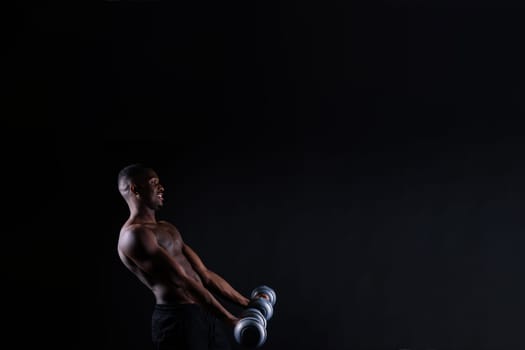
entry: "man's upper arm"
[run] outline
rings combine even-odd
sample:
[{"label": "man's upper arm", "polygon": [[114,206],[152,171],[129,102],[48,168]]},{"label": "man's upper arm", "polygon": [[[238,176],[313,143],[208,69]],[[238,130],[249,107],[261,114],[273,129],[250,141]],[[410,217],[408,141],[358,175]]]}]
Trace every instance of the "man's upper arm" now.
[{"label": "man's upper arm", "polygon": [[209,277],[208,274],[208,270],[202,260],[198,255],[191,247],[184,243],[183,248],[184,255],[186,256],[188,260],[196,271],[197,271],[205,283],[207,283]]},{"label": "man's upper arm", "polygon": [[[202,260],[199,256],[189,245],[185,243],[181,237],[182,245],[182,251],[184,255],[190,263],[195,271],[200,275],[204,283],[207,283],[209,278],[208,271],[207,267],[205,265]],[[168,222],[163,221],[163,223],[170,225],[175,230],[180,234],[176,226]]]},{"label": "man's upper arm", "polygon": [[128,258],[132,260],[138,265],[145,270],[149,270],[148,266],[144,266],[151,262],[152,259],[158,252],[159,247],[152,232],[146,228],[138,226],[128,228],[123,234],[119,242],[119,248]]}]

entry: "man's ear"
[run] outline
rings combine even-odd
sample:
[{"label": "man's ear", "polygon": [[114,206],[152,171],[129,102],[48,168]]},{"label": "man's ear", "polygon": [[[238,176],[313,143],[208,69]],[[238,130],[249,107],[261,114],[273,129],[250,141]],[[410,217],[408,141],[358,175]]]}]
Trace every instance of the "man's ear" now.
[{"label": "man's ear", "polygon": [[131,183],[130,186],[130,190],[131,194],[137,196],[139,194],[138,191],[137,185],[133,183]]}]

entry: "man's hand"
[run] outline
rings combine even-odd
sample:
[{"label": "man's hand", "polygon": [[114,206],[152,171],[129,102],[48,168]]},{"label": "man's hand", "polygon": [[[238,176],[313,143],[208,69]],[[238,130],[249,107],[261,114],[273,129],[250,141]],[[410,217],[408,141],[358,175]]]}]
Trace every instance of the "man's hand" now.
[{"label": "man's hand", "polygon": [[256,294],[253,298],[253,299],[258,298],[262,298],[268,300],[266,301],[271,301],[269,295],[264,293],[260,293]]}]

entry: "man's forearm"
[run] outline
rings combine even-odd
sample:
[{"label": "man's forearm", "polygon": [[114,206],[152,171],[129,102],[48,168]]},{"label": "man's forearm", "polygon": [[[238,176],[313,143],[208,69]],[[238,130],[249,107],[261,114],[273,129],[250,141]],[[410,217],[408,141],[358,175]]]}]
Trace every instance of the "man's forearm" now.
[{"label": "man's forearm", "polygon": [[213,294],[204,287],[198,284],[193,281],[189,281],[188,286],[191,292],[203,306],[207,308],[221,319],[227,321],[231,321],[237,318],[227,310],[213,295]]},{"label": "man's forearm", "polygon": [[216,273],[212,271],[208,270],[207,282],[210,289],[212,289],[222,296],[238,305],[245,307],[249,304],[249,299],[244,296],[232,287],[229,283]]}]

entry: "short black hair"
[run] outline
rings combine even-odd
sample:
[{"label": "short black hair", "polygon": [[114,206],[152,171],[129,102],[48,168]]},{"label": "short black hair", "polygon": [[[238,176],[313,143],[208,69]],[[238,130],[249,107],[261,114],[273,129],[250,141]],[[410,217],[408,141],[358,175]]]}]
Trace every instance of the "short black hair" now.
[{"label": "short black hair", "polygon": [[118,182],[119,192],[124,193],[127,189],[127,185],[128,181],[137,177],[143,175],[148,172],[151,168],[147,166],[142,163],[134,163],[126,166],[121,169],[118,174]]}]

